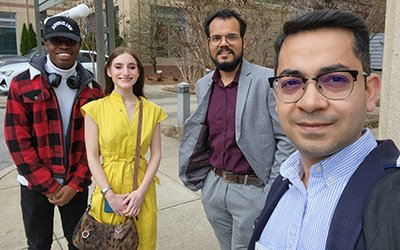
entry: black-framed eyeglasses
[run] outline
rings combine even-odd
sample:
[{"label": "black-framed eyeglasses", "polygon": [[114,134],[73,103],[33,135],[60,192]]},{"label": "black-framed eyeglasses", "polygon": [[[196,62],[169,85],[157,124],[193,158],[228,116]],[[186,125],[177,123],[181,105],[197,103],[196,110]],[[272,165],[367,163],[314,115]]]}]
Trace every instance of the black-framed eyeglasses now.
[{"label": "black-framed eyeglasses", "polygon": [[232,33],[230,33],[224,36],[218,35],[213,35],[208,38],[209,44],[212,46],[217,46],[221,44],[223,38],[225,37],[226,42],[230,45],[234,45],[239,41],[240,37],[238,34]]},{"label": "black-framed eyeglasses", "polygon": [[58,46],[62,44],[66,44],[67,46],[71,46],[71,47],[76,45],[78,42],[69,38],[59,37],[53,37],[48,39],[52,44]]},{"label": "black-framed eyeglasses", "polygon": [[[287,75],[283,75],[269,78],[270,87],[272,88],[276,97],[283,102],[290,103],[294,103],[301,99],[305,92],[307,87],[307,82],[313,79],[316,83],[316,88],[321,95],[331,100],[340,100],[345,98],[350,95],[353,90],[355,81],[357,81],[358,71],[356,70],[336,70],[320,74],[313,78],[305,78],[297,76]],[[364,77],[369,74],[363,72]]]}]

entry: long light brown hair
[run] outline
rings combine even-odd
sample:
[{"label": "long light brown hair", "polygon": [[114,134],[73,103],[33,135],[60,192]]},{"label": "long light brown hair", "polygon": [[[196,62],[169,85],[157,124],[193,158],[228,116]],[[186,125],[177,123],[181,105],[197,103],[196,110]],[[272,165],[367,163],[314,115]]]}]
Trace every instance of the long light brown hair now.
[{"label": "long light brown hair", "polygon": [[144,92],[143,93],[145,75],[143,66],[137,55],[130,48],[126,47],[118,47],[114,49],[113,49],[109,56],[109,57],[106,64],[104,68],[105,84],[106,86],[105,91],[105,95],[109,95],[114,89],[115,84],[110,76],[108,76],[107,71],[111,66],[114,59],[120,55],[126,53],[134,57],[137,63],[137,66],[139,70],[139,76],[137,80],[132,89],[134,94],[138,97],[140,96],[145,97]]}]

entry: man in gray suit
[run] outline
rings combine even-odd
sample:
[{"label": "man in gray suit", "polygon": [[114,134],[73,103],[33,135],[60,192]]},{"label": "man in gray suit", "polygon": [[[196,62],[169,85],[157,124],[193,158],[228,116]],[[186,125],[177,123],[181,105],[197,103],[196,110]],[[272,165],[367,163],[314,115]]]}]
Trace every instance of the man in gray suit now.
[{"label": "man in gray suit", "polygon": [[186,121],[179,151],[180,165],[180,178],[189,189],[196,191],[201,188],[203,205],[208,219],[214,230],[221,249],[246,249],[249,243],[253,228],[253,222],[262,210],[270,185],[279,172],[280,165],[293,151],[292,145],[283,132],[279,124],[275,109],[275,100],[266,79],[273,75],[273,70],[252,64],[243,59],[243,52],[246,45],[246,40],[245,36],[246,24],[239,14],[231,10],[221,10],[210,16],[204,21],[204,28],[207,35],[210,55],[216,67],[215,71],[206,75],[197,82],[196,92],[198,104],[198,108]]}]

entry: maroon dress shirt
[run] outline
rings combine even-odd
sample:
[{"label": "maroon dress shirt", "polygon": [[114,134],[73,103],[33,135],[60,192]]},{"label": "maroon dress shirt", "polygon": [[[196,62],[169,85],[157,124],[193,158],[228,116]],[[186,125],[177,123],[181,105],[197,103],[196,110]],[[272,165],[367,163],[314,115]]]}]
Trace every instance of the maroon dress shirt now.
[{"label": "maroon dress shirt", "polygon": [[210,163],[214,168],[218,168],[238,174],[252,174],[254,173],[246,159],[237,144],[235,138],[235,123],[236,103],[240,72],[240,67],[233,81],[225,87],[220,77],[220,73],[217,69],[213,76],[213,86],[207,114],[207,122],[209,127],[210,143],[211,150],[209,158]]}]

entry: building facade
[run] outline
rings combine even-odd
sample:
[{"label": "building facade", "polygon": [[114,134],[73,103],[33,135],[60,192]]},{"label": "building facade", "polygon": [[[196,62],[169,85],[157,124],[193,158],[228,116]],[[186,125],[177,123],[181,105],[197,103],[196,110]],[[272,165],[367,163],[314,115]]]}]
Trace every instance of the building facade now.
[{"label": "building facade", "polygon": [[[22,29],[24,22],[28,28],[30,22],[32,24],[35,31],[37,33],[35,29],[35,19],[34,0],[2,0],[0,3],[0,55],[12,55],[21,54],[19,49]],[[48,15],[53,15],[60,12],[64,10],[63,5],[50,8],[47,12]]]}]

